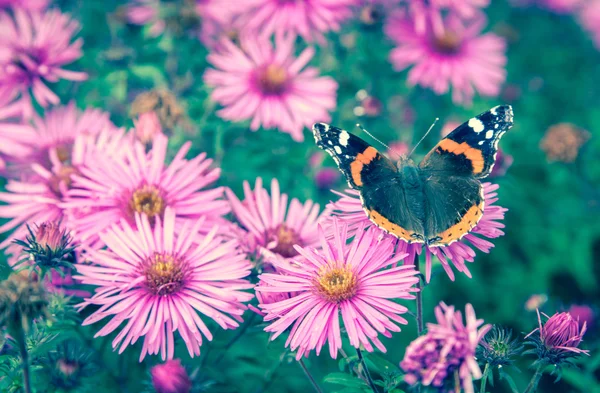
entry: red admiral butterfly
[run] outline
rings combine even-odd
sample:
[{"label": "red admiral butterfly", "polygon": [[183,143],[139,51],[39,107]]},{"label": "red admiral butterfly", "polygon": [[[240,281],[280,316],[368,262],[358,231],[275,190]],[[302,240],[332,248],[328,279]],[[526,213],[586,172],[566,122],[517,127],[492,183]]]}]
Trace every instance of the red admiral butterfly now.
[{"label": "red admiral butterfly", "polygon": [[410,243],[424,243],[430,246],[444,246],[459,240],[475,226],[483,215],[484,201],[481,179],[489,175],[494,164],[500,138],[513,124],[513,114],[511,106],[504,105],[493,108],[461,125],[440,141],[425,157],[418,166],[409,157],[403,157],[395,164],[362,139],[344,130],[319,122],[312,127],[317,145],[328,152],[335,160],[340,170],[346,177],[350,187],[359,191],[364,210],[371,221],[384,231]]}]

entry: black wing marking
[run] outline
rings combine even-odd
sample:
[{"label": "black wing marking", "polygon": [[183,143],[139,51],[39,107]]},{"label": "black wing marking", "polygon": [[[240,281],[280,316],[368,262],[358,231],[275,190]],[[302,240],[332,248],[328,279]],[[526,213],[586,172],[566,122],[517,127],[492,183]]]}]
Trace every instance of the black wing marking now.
[{"label": "black wing marking", "polygon": [[512,107],[508,105],[503,105],[491,109],[471,119],[458,127],[442,140],[428,153],[419,166],[423,171],[438,172],[446,172],[453,175],[466,176],[472,176],[479,179],[487,177],[491,171],[495,162],[499,139],[513,126],[513,114]]}]

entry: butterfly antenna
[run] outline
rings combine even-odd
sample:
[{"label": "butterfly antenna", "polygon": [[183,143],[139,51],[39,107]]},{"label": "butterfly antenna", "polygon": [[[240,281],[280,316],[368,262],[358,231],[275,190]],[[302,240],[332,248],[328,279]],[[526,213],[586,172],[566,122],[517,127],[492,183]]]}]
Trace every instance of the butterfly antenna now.
[{"label": "butterfly antenna", "polygon": [[439,118],[436,118],[433,123],[428,130],[421,138],[413,148],[409,154],[408,157],[410,157],[419,145],[427,136],[432,130],[439,120]]},{"label": "butterfly antenna", "polygon": [[387,145],[377,138],[372,134],[365,129],[362,125],[357,123],[356,126],[376,141],[388,149],[388,151],[392,152],[398,156],[399,159],[401,156],[402,155],[392,149]]}]

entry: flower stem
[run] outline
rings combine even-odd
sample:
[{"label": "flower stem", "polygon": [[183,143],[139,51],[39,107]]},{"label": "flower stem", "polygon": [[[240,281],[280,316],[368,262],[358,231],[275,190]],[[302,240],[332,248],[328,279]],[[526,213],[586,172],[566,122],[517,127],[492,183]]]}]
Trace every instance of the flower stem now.
[{"label": "flower stem", "polygon": [[486,363],[483,373],[481,381],[480,393],[485,393],[486,391],[486,386],[489,373],[491,369],[489,363]]},{"label": "flower stem", "polygon": [[421,285],[421,277],[420,270],[419,255],[416,253],[414,262],[416,271],[419,272],[418,276],[419,280],[416,285],[418,291],[416,294],[416,305],[417,333],[419,337],[424,330],[423,311],[423,303],[422,292],[423,288]]},{"label": "flower stem", "polygon": [[26,345],[26,340],[24,331],[22,327],[18,327],[16,334],[16,339],[18,347],[22,361],[23,377],[23,387],[25,393],[31,393],[31,382],[29,362],[29,357]]},{"label": "flower stem", "polygon": [[314,388],[317,393],[323,393],[323,391],[322,391],[306,366],[302,358],[298,362],[303,370],[305,374],[310,381]]},{"label": "flower stem", "polygon": [[524,392],[525,393],[533,393],[537,391],[538,384],[543,374],[541,365],[539,365],[536,369],[536,370],[530,382]]},{"label": "flower stem", "polygon": [[379,392],[371,376],[365,361],[362,355],[360,348],[356,348],[356,353],[357,351],[358,358],[360,361],[368,383],[374,393],[379,393]]},{"label": "flower stem", "polygon": [[227,352],[245,333],[249,327],[253,326],[253,322],[257,313],[251,313],[251,315],[244,325],[240,328],[236,334],[226,345],[221,351],[219,355],[216,359],[213,364],[218,364],[224,357]]}]

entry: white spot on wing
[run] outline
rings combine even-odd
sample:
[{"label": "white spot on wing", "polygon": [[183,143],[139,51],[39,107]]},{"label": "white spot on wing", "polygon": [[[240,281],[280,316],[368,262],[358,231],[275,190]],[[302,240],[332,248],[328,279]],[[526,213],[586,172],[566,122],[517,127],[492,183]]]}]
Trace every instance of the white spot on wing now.
[{"label": "white spot on wing", "polygon": [[497,115],[497,108],[500,106],[496,106],[496,107],[490,109],[490,113],[495,116]]},{"label": "white spot on wing", "polygon": [[342,153],[342,149],[340,147],[336,145],[334,148],[334,149],[337,154],[341,154]]},{"label": "white spot on wing", "polygon": [[490,131],[487,131],[485,137],[487,138],[485,139],[490,139],[492,138],[494,134],[493,130],[488,130]]},{"label": "white spot on wing", "polygon": [[329,140],[326,142],[330,145],[332,145],[332,141],[330,140]]},{"label": "white spot on wing", "polygon": [[349,138],[349,133],[345,130],[341,132],[339,138],[339,142],[343,147],[347,146]]},{"label": "white spot on wing", "polygon": [[473,118],[469,120],[468,125],[470,127],[477,133],[479,133],[483,131],[485,127],[484,128],[484,124],[480,120],[476,118]]},{"label": "white spot on wing", "polygon": [[479,140],[478,145],[483,145],[484,141],[480,141]]}]

